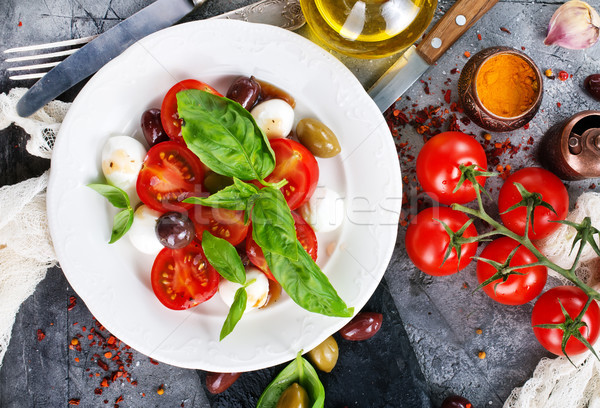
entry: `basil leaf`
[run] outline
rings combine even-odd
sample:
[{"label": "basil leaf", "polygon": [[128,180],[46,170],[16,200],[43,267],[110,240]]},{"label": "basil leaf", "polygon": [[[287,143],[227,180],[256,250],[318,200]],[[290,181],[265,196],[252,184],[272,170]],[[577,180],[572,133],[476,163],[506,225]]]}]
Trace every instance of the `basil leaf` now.
[{"label": "basil leaf", "polygon": [[324,408],[325,390],[315,370],[310,363],[299,354],[295,360],[285,367],[266,388],[259,399],[257,404],[257,408],[276,408],[279,400],[283,392],[295,382],[302,386],[306,391],[312,403],[312,408]]},{"label": "basil leaf", "polygon": [[133,222],[134,218],[134,210],[130,207],[125,209],[124,209],[115,215],[113,225],[111,236],[109,243],[110,245],[120,239],[130,228]]},{"label": "basil leaf", "polygon": [[237,103],[226,98],[217,96],[205,91],[195,90],[188,90],[177,93],[178,111],[179,117],[183,119],[182,134],[188,148],[194,152],[209,168],[217,173],[227,176],[236,177],[243,180],[263,179],[272,172],[275,166],[275,157],[267,138],[258,126],[250,113]]},{"label": "basil leaf", "polygon": [[130,201],[128,196],[126,192],[119,188],[111,185],[105,184],[88,184],[87,186],[91,188],[106,198],[114,207],[119,208],[126,208],[130,207]]},{"label": "basil leaf", "polygon": [[281,255],[292,260],[298,260],[297,239],[294,221],[289,208],[281,191],[271,187],[264,187],[259,191],[258,195],[254,201],[254,206],[252,212],[252,237],[263,250]]},{"label": "basil leaf", "polygon": [[205,255],[209,262],[217,271],[222,277],[230,281],[243,285],[246,280],[246,275],[244,267],[239,255],[235,247],[225,240],[214,236],[209,231],[204,231],[202,235],[202,247]]},{"label": "basil leaf", "polygon": [[184,202],[189,203],[198,204],[215,208],[222,208],[239,211],[245,211],[249,206],[252,197],[256,195],[259,190],[254,185],[240,181],[239,179],[235,178],[233,184],[207,197],[191,197],[184,200]]},{"label": "basil leaf", "polygon": [[234,328],[241,318],[245,310],[247,301],[247,295],[245,287],[240,287],[236,292],[234,299],[220,333],[220,340],[223,340],[226,336],[232,332]]},{"label": "basil leaf", "polygon": [[290,297],[300,306],[309,311],[335,317],[352,317],[354,308],[349,308],[339,296],[327,277],[323,273],[297,239],[298,260],[294,261],[282,255],[266,251],[263,251],[268,265],[275,278]]}]

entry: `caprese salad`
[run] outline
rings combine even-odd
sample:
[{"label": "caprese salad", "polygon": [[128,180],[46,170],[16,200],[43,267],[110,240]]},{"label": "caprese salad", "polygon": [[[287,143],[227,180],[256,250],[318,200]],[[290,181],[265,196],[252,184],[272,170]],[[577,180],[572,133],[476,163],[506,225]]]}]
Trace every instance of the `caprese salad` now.
[{"label": "caprese salad", "polygon": [[245,312],[262,308],[277,299],[281,288],[300,306],[310,311],[330,316],[351,317],[354,308],[348,308],[316,263],[318,245],[315,231],[332,231],[342,223],[343,202],[336,192],[318,184],[319,169],[316,157],[333,157],[341,151],[337,137],[326,125],[313,118],[295,118],[295,100],[290,94],[269,83],[245,76],[235,79],[225,97],[209,85],[192,78],[176,83],[166,94],[159,109],[149,109],[142,114],[141,128],[149,149],[136,139],[126,135],[109,137],[102,151],[102,168],[107,184],[89,184],[121,210],[114,218],[111,243],[126,235],[138,251],[156,256],[150,274],[153,291],[160,302],[168,308],[177,310],[188,309],[208,300],[217,293],[230,308],[221,333],[221,339],[230,333]]}]

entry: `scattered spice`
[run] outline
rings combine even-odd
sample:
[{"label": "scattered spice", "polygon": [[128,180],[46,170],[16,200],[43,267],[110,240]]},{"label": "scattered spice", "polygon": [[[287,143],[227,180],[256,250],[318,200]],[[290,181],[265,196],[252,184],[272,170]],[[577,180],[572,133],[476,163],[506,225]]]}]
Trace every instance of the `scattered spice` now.
[{"label": "scattered spice", "polygon": [[444,98],[444,99],[447,104],[451,103],[451,90],[449,89],[445,91]]},{"label": "scattered spice", "polygon": [[559,108],[563,105],[559,102],[556,103],[558,104],[556,104],[558,108]]},{"label": "scattered spice", "polygon": [[41,330],[43,329],[38,329],[37,332],[37,339],[38,341],[42,341],[45,337],[45,333]]},{"label": "scattered spice", "polygon": [[549,78],[553,79],[555,78],[552,69],[546,69],[544,73],[545,76]]},{"label": "scattered spice", "polygon": [[483,135],[484,139],[484,140],[489,141],[490,141],[492,137],[490,133],[486,133]]},{"label": "scattered spice", "polygon": [[465,57],[468,58],[472,55],[471,54],[469,51],[465,51],[464,54]]},{"label": "scattered spice", "polygon": [[67,308],[68,311],[70,311],[76,306],[76,302],[77,300],[75,296],[70,296],[69,300],[69,304]]},{"label": "scattered spice", "polygon": [[482,39],[481,33],[480,35],[478,32],[477,37],[480,42]]},{"label": "scattered spice", "polygon": [[152,363],[154,365],[158,365],[159,363],[159,362],[151,358],[149,358],[150,363]]},{"label": "scattered spice", "polygon": [[18,25],[20,27],[23,25],[21,20],[20,22],[19,20]]},{"label": "scattered spice", "polygon": [[158,387],[157,392],[158,395],[163,395],[164,393],[164,384],[162,384]]},{"label": "scattered spice", "polygon": [[478,354],[479,359],[484,359],[486,358],[486,354],[485,351],[480,351]]},{"label": "scattered spice", "polygon": [[477,328],[476,330],[476,334],[481,335],[483,332],[481,328]]},{"label": "scattered spice", "polygon": [[79,405],[80,403],[80,399],[73,398],[68,401],[69,405]]},{"label": "scattered spice", "polygon": [[500,27],[500,29],[501,31],[506,33],[510,35],[511,33],[508,29],[504,27]]},{"label": "scattered spice", "polygon": [[560,81],[565,81],[569,78],[569,74],[566,71],[562,70],[560,71],[559,72],[558,77]]},{"label": "scattered spice", "polygon": [[79,342],[78,338],[74,337],[75,338],[72,338],[70,343],[72,344],[70,345],[76,346],[80,343]]}]

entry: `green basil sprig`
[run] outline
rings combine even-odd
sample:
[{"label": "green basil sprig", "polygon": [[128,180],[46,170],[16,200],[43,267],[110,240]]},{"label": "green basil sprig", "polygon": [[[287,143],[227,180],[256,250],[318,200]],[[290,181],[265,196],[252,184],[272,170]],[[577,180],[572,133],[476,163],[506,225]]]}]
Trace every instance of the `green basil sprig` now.
[{"label": "green basil sprig", "polygon": [[202,247],[206,257],[209,262],[222,277],[230,281],[243,285],[246,280],[246,275],[244,267],[237,251],[233,245],[221,238],[216,237],[206,230],[202,235]]},{"label": "green basil sprig", "polygon": [[252,225],[252,235],[257,244],[265,251],[275,253],[295,261],[298,257],[298,252],[296,243],[297,239],[294,221],[289,208],[281,191],[272,187],[264,187],[259,192],[254,200],[254,206],[251,213]]},{"label": "green basil sprig", "polygon": [[335,317],[353,317],[354,308],[348,308],[344,301],[340,298],[335,289],[298,240],[296,240],[298,260],[294,261],[287,257],[263,250],[266,261],[273,275],[288,295],[299,305],[309,311]]},{"label": "green basil sprig", "polygon": [[297,357],[287,366],[283,369],[267,387],[259,399],[257,404],[257,408],[276,408],[280,397],[284,391],[294,383],[297,383],[305,389],[312,403],[312,408],[321,408],[324,406],[325,394],[324,388],[315,370],[309,362],[298,353]]},{"label": "green basil sprig", "polygon": [[111,185],[98,183],[96,184],[88,184],[88,186],[103,196],[115,207],[123,210],[116,214],[113,221],[111,236],[109,243],[113,243],[120,239],[130,228],[133,222],[134,216],[134,211],[131,206],[129,198],[126,192],[119,188]]},{"label": "green basil sprig", "polygon": [[178,111],[179,117],[183,119],[182,136],[188,147],[193,152],[212,170],[225,176],[236,177],[242,180],[263,180],[275,169],[275,156],[266,136],[258,126],[251,114],[238,103],[202,90],[187,90],[177,93]]},{"label": "green basil sprig", "polygon": [[231,306],[220,333],[220,340],[222,340],[231,333],[243,315],[246,308],[247,300],[247,296],[246,287],[251,283],[248,283],[237,290],[234,297],[234,300]]}]

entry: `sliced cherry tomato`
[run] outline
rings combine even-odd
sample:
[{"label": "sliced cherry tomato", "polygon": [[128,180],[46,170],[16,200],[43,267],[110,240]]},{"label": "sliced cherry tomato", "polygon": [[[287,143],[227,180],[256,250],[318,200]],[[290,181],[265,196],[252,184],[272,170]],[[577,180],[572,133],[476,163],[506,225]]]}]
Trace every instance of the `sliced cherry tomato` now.
[{"label": "sliced cherry tomato", "polygon": [[557,176],[545,169],[536,167],[527,167],[519,170],[509,176],[500,190],[498,198],[498,207],[502,221],[507,228],[516,233],[521,235],[525,234],[526,218],[527,212],[526,207],[518,207],[506,213],[508,209],[522,200],[521,194],[514,183],[520,183],[529,193],[539,193],[544,201],[552,206],[556,213],[545,207],[539,206],[534,210],[533,219],[529,226],[528,235],[531,240],[537,240],[546,237],[559,228],[561,224],[553,221],[565,219],[568,214],[569,200],[567,189]]},{"label": "sliced cherry tomato", "polygon": [[181,120],[178,115],[177,102],[176,94],[182,90],[196,89],[206,91],[219,96],[224,96],[210,86],[200,81],[193,79],[187,79],[177,83],[168,91],[163,100],[161,107],[161,119],[162,125],[169,138],[180,143],[185,144],[181,132]]},{"label": "sliced cherry tomato", "polygon": [[[424,191],[434,200],[442,204],[449,205],[454,203],[463,204],[476,199],[476,193],[471,181],[465,180],[456,192],[455,190],[461,177],[460,165],[470,166],[476,164],[476,170],[487,171],[487,161],[485,152],[482,146],[472,136],[459,132],[451,131],[438,134],[427,141],[420,151],[416,163],[417,177]],[[479,184],[483,186],[486,180],[486,176],[479,176],[475,178]]]},{"label": "sliced cherry tomato", "polygon": [[[572,319],[576,318],[583,309],[589,297],[579,288],[574,286],[559,286],[550,289],[539,297],[533,308],[531,322],[535,336],[545,349],[557,355],[564,355],[561,347],[564,331],[558,328],[542,328],[534,326],[544,324],[560,324],[565,322],[565,316],[562,311],[561,304]],[[592,302],[583,316],[582,321],[588,327],[582,326],[579,330],[580,334],[593,346],[600,336],[600,308],[596,301]],[[584,353],[589,349],[579,340],[572,336],[568,339],[565,349],[568,356]]]},{"label": "sliced cherry tomato", "polygon": [[201,245],[197,242],[194,242],[182,249],[175,249],[165,248],[159,252],[152,267],[151,280],[153,291],[162,304],[171,309],[178,310],[188,309],[208,300],[218,291],[219,275],[208,262],[203,252]]},{"label": "sliced cherry tomato", "polygon": [[[452,249],[451,253],[445,261],[444,260],[450,242],[450,238],[440,221],[446,224],[452,231],[457,232],[470,220],[464,213],[445,207],[431,207],[419,212],[409,225],[406,232],[405,242],[407,254],[415,266],[425,273],[436,276],[449,275],[457,272],[467,266],[471,261],[477,249],[478,242],[461,244],[461,257],[459,264],[456,249]],[[463,234],[465,238],[477,236],[476,227],[472,224],[467,227]]]},{"label": "sliced cherry tomato", "polygon": [[[316,261],[318,249],[318,245],[315,233],[311,226],[298,214],[292,210],[292,215],[294,219],[297,237],[303,247],[315,262]],[[249,259],[253,264],[264,272],[268,278],[276,281],[269,268],[266,261],[262,250],[252,237],[252,229],[250,228],[248,232],[246,243],[246,251]]]},{"label": "sliced cherry tomato", "polygon": [[[502,304],[515,305],[525,304],[538,296],[544,288],[547,278],[547,271],[546,267],[540,265],[516,269],[513,274],[508,275],[505,281],[502,276],[483,287],[484,292],[493,299]],[[507,237],[501,237],[488,244],[483,250],[479,256],[499,263],[504,264],[513,250],[519,246],[509,263],[510,268],[533,263],[539,261],[530,250],[522,246],[516,241]],[[486,281],[497,273],[496,269],[488,263],[483,261],[477,261],[477,276],[480,284]]]},{"label": "sliced cherry tomato", "polygon": [[183,145],[171,141],[160,143],[152,147],[148,152],[137,179],[136,188],[140,200],[149,207],[160,212],[175,211],[184,211],[191,208],[193,204],[182,203],[184,199],[193,196],[199,196],[203,191],[202,182],[204,178],[203,166],[198,157]]},{"label": "sliced cherry tomato", "polygon": [[275,154],[276,164],[275,168],[271,174],[266,177],[265,181],[273,183],[286,179],[288,182],[281,190],[291,210],[295,209],[306,203],[315,191],[319,177],[319,170],[317,162],[313,154],[301,144],[289,139],[279,138],[270,140],[271,146]]},{"label": "sliced cherry tomato", "polygon": [[201,240],[202,234],[206,230],[215,236],[224,239],[235,246],[241,243],[246,237],[249,226],[244,224],[244,211],[236,211],[220,208],[214,208],[200,205],[196,205],[190,212],[190,217],[195,226],[197,239]]}]

